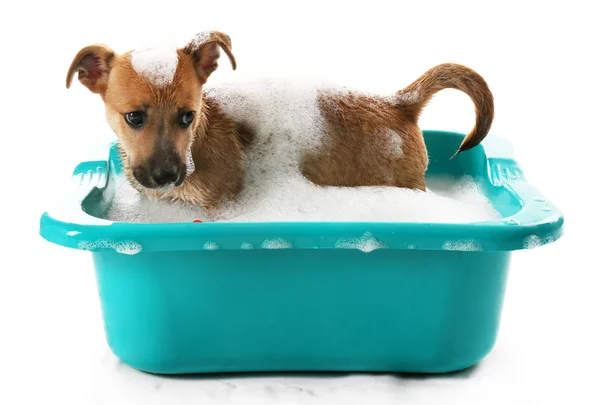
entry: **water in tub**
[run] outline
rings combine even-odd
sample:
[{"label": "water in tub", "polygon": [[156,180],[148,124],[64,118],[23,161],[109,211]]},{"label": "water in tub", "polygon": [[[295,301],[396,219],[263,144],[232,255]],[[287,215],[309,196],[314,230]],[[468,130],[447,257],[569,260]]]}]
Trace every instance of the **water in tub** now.
[{"label": "water in tub", "polygon": [[[427,192],[391,187],[364,187],[352,188],[316,186],[303,177],[297,168],[302,152],[319,147],[322,131],[322,124],[316,104],[316,93],[321,83],[278,81],[238,81],[205,88],[208,94],[218,100],[225,112],[235,119],[250,125],[257,131],[255,142],[248,152],[248,164],[244,190],[237,200],[226,205],[209,216],[200,208],[178,203],[151,201],[140,195],[122,178],[117,178],[107,220],[142,223],[163,222],[190,222],[196,219],[207,221],[357,221],[466,223],[500,218],[493,206],[478,190],[476,182],[471,178],[428,178]],[[389,152],[401,159],[403,151],[401,138],[390,130]]]}]

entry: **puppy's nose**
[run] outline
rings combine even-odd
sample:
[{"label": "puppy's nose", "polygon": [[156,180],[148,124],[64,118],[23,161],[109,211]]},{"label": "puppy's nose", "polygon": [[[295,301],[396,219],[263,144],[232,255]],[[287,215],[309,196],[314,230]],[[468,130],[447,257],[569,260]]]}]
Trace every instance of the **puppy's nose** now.
[{"label": "puppy's nose", "polygon": [[152,177],[155,183],[159,186],[163,186],[168,184],[173,183],[178,179],[178,166],[168,166],[164,167],[157,167],[153,169],[152,173]]}]

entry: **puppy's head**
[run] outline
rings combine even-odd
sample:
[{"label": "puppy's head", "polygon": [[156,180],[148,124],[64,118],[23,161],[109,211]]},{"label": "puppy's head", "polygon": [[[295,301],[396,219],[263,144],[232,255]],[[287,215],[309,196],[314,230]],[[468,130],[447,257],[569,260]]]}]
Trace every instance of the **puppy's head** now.
[{"label": "puppy's head", "polygon": [[202,110],[202,86],[217,67],[221,49],[227,54],[234,70],[237,66],[231,50],[231,39],[225,34],[213,31],[200,33],[185,46],[168,49],[153,49],[129,52],[119,55],[105,45],[91,45],[80,50],[73,60],[68,72],[66,83],[68,89],[76,71],[79,81],[92,92],[100,95],[105,104],[105,111],[108,123],[117,136],[121,148],[126,155],[128,165],[136,181],[144,187],[153,189],[181,185],[194,170],[191,149],[195,132],[201,120]]}]

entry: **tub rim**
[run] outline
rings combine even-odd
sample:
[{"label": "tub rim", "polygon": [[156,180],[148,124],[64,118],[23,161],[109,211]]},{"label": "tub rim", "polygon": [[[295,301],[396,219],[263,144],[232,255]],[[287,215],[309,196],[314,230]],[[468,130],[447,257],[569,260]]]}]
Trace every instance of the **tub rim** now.
[{"label": "tub rim", "polygon": [[[475,148],[460,155],[473,153],[478,149],[483,151],[487,168],[487,180],[492,188],[503,188],[520,204],[520,209],[513,215],[490,221],[454,224],[418,222],[268,222],[233,223],[160,223],[146,224],[114,222],[93,216],[84,211],[82,202],[106,188],[109,171],[109,151],[115,144],[114,139],[95,150],[107,157],[83,161],[76,166],[66,190],[56,205],[42,214],[40,220],[40,235],[49,242],[74,249],[132,254],[151,251],[196,250],[211,250],[215,249],[242,250],[250,248],[268,249],[272,246],[296,249],[361,249],[358,243],[339,243],[340,240],[366,241],[374,249],[456,250],[469,251],[510,251],[536,247],[556,241],[563,235],[564,215],[540,191],[527,181],[521,168],[514,157],[512,146],[507,140],[490,134]],[[424,135],[452,136],[462,139],[465,135],[457,132],[437,130],[423,130]]]}]

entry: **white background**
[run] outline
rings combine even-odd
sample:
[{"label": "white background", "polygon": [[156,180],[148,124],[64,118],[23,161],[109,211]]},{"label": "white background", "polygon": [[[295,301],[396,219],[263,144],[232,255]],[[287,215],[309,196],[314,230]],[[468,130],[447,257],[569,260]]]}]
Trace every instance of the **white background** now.
[{"label": "white background", "polygon": [[[599,15],[591,1],[545,2],[377,2],[279,2],[268,5],[258,1],[130,2],[2,2],[0,9],[0,115],[0,176],[2,183],[0,287],[0,403],[120,404],[281,403],[436,403],[488,404],[565,402],[577,404],[600,403],[597,387],[600,337],[597,329],[600,309],[599,287],[597,174],[599,138]],[[496,118],[491,132],[510,140],[529,181],[564,211],[566,236],[551,245],[514,254],[498,341],[492,353],[477,367],[459,375],[420,378],[397,375],[290,375],[171,378],[150,376],[121,365],[106,346],[90,255],[47,243],[38,234],[39,217],[57,197],[55,185],[64,182],[92,140],[109,134],[101,100],[77,83],[68,91],[64,84],[68,66],[79,48],[100,41],[122,52],[169,33],[198,31],[215,28],[230,34],[240,70],[233,72],[224,60],[212,80],[226,79],[239,72],[274,74],[310,74],[368,90],[387,92],[402,88],[436,63],[458,62],[476,69],[488,82],[496,98]],[[420,122],[423,129],[470,129],[474,116],[471,101],[462,93],[450,89],[439,94],[426,109]]]}]

